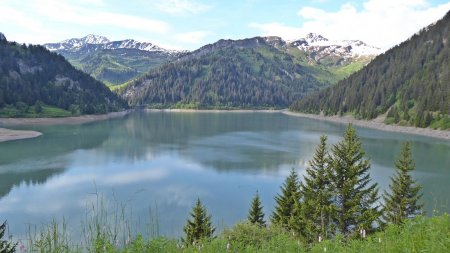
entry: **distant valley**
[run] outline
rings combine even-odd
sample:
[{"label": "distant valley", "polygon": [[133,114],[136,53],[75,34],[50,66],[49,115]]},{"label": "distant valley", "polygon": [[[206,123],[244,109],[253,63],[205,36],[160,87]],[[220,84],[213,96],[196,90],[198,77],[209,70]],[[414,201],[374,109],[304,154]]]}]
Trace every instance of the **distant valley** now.
[{"label": "distant valley", "polygon": [[184,55],[188,51],[167,50],[151,43],[140,42],[130,39],[118,41],[111,41],[105,37],[96,35],[88,35],[82,38],[76,38],[65,40],[61,42],[44,44],[47,49],[62,55],[74,66],[108,85],[116,85],[124,83],[141,75],[158,66]]}]

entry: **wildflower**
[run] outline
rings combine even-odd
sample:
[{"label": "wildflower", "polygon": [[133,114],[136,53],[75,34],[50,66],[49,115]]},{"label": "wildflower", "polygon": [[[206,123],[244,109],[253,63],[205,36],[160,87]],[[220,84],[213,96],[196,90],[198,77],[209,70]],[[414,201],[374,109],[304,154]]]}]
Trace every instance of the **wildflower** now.
[{"label": "wildflower", "polygon": [[381,243],[381,238],[378,238],[378,242]]},{"label": "wildflower", "polygon": [[325,246],[324,248],[324,252],[327,252],[327,248]]},{"label": "wildflower", "polygon": [[364,229],[360,229],[360,234],[362,238],[366,238],[366,230]]},{"label": "wildflower", "polygon": [[227,242],[226,249],[229,250],[230,250],[230,244],[231,243]]},{"label": "wildflower", "polygon": [[118,247],[119,247],[120,244],[118,239],[116,239],[115,242],[115,246]]},{"label": "wildflower", "polygon": [[25,252],[26,250],[25,245],[24,244],[20,242],[20,246],[19,249],[21,252]]},{"label": "wildflower", "polygon": [[322,240],[322,238],[319,234],[318,241],[321,242]]}]

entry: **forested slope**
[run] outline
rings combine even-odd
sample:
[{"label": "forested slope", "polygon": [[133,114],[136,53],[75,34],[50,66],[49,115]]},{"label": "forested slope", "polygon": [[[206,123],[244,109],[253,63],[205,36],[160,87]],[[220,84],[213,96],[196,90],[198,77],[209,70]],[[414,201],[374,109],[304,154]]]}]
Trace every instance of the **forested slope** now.
[{"label": "forested slope", "polygon": [[294,62],[294,57],[279,50],[268,44],[264,38],[259,37],[255,38],[236,41],[224,40],[203,47],[174,62],[164,65],[133,82],[125,89],[120,92],[130,105],[145,105],[167,107],[171,106],[201,108],[276,108],[285,107],[297,99],[310,92],[317,90],[327,84],[317,80],[311,73],[309,69]]},{"label": "forested slope", "polygon": [[351,113],[358,117],[365,119],[372,119],[387,112],[386,123],[398,123],[402,125],[411,125],[421,127],[450,128],[449,112],[450,108],[450,11],[446,16],[435,24],[426,27],[406,41],[377,57],[364,68],[334,86],[328,88],[297,101],[291,105],[291,110],[317,114],[322,112],[327,115],[331,115]]},{"label": "forested slope", "polygon": [[61,56],[50,52],[42,46],[28,45],[20,45],[14,42],[8,42],[4,36],[0,36],[0,115],[4,117],[20,117],[35,113],[38,117],[47,106],[55,109],[68,111],[69,114],[83,114],[104,113],[121,109],[126,105],[117,95],[113,93],[102,83],[81,71],[77,70]]}]

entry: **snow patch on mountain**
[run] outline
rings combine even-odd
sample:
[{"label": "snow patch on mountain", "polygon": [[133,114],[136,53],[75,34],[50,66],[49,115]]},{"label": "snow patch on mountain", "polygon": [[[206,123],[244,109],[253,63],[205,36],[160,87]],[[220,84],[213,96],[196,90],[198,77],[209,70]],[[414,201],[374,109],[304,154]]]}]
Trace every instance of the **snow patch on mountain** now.
[{"label": "snow patch on mountain", "polygon": [[57,43],[49,43],[44,45],[48,50],[53,51],[62,52],[60,51],[78,52],[83,50],[92,51],[107,49],[113,50],[116,49],[134,49],[151,52],[158,52],[170,54],[184,53],[185,51],[170,50],[162,48],[158,46],[148,42],[139,42],[132,39],[123,40],[119,41],[111,41],[103,36],[95,35],[91,34],[81,38],[74,38],[70,39]]},{"label": "snow patch on mountain", "polygon": [[317,57],[322,57],[326,56],[333,55],[339,56],[345,58],[355,58],[369,56],[375,56],[384,53],[382,49],[372,46],[368,45],[360,40],[350,40],[336,41],[330,40],[318,34],[310,33],[304,38],[289,42],[292,45],[298,48],[303,51],[310,53],[312,52],[317,53]]}]

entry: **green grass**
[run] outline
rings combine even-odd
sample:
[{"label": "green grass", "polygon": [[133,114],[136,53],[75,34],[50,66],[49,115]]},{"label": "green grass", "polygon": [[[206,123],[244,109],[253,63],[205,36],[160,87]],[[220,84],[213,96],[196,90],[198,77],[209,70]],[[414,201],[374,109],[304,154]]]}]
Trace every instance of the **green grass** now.
[{"label": "green grass", "polygon": [[159,236],[147,238],[139,234],[129,240],[121,238],[114,240],[114,235],[108,232],[114,230],[108,227],[100,226],[102,221],[98,219],[93,220],[92,228],[88,232],[93,236],[83,244],[74,244],[67,232],[68,228],[64,225],[58,225],[55,221],[27,239],[31,246],[24,246],[24,252],[109,252],[199,252],[268,252],[335,252],[350,253],[371,252],[375,253],[384,252],[447,252],[450,247],[450,217],[445,214],[440,216],[428,217],[417,217],[400,226],[390,225],[384,231],[376,233],[366,238],[352,239],[345,239],[341,237],[316,243],[312,245],[307,245],[297,238],[277,227],[262,228],[246,223],[241,223],[230,229],[224,231],[212,240],[200,242],[195,245],[184,246],[180,240]]},{"label": "green grass", "polygon": [[343,79],[349,76],[353,73],[363,68],[365,64],[364,62],[358,62],[353,62],[345,66],[341,67],[337,67],[331,68],[331,71],[337,78],[339,80]]},{"label": "green grass", "polygon": [[107,83],[108,88],[112,91],[115,92],[113,91],[118,91],[120,89],[127,87],[133,80],[120,84],[116,85],[110,84],[112,83]]},{"label": "green grass", "polygon": [[19,109],[10,105],[8,105],[0,109],[0,117],[3,118],[38,118],[45,117],[47,118],[62,117],[77,116],[66,110],[59,108],[51,106],[46,105],[42,106],[42,110],[40,113],[36,113],[33,106],[27,108]]},{"label": "green grass", "polygon": [[377,232],[365,238],[347,239],[338,236],[334,239],[308,244],[301,239],[277,226],[262,227],[244,222],[236,224],[234,227],[223,230],[213,239],[199,242],[195,245],[184,245],[179,238],[170,238],[159,235],[158,215],[149,214],[149,221],[142,221],[149,226],[146,234],[134,233],[135,229],[129,224],[134,224],[128,217],[132,216],[128,206],[106,202],[102,197],[97,197],[96,201],[87,205],[86,217],[81,222],[81,235],[74,235],[64,219],[60,222],[54,221],[47,225],[38,226],[29,226],[28,238],[22,238],[17,246],[18,252],[107,252],[111,253],[152,252],[255,252],[267,253],[278,252],[338,252],[347,253],[371,252],[375,253],[384,252],[447,252],[450,247],[450,217],[446,214],[429,217],[420,216],[410,220],[402,225],[388,225],[384,231]]},{"label": "green grass", "polygon": [[264,106],[265,105],[259,106],[249,106],[241,105],[243,106],[228,104],[205,105],[201,105],[200,103],[194,102],[187,103],[185,102],[178,102],[174,104],[167,104],[155,103],[147,105],[146,104],[146,108],[151,109],[181,109],[204,110],[274,110],[285,109],[281,107],[268,106],[270,105]]}]

